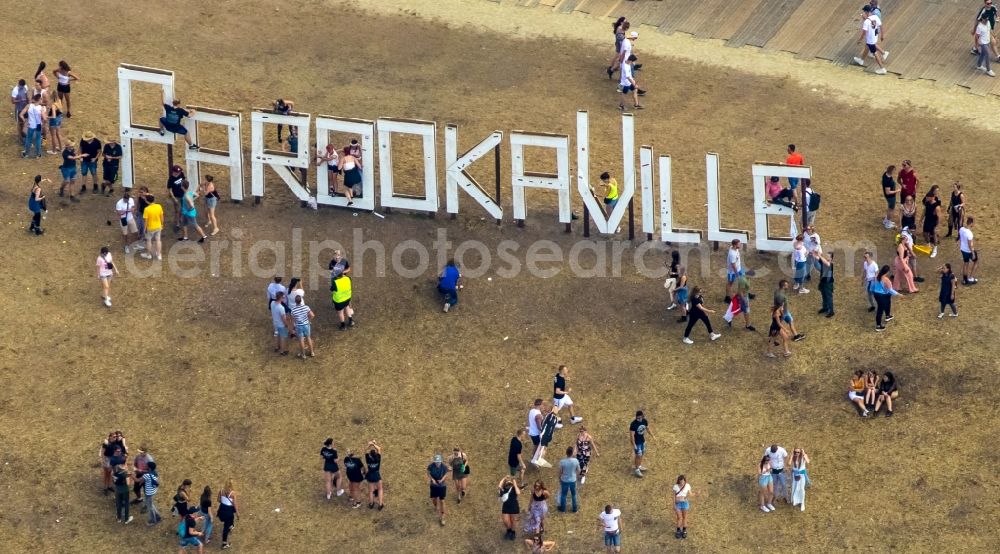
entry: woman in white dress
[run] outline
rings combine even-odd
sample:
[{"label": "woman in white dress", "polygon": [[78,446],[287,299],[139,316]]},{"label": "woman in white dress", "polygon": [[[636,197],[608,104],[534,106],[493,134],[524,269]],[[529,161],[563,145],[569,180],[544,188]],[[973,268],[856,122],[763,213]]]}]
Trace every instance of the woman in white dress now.
[{"label": "woman in white dress", "polygon": [[801,511],[805,511],[805,491],[809,481],[806,467],[809,462],[809,458],[802,448],[794,448],[792,456],[792,506],[800,506]]}]

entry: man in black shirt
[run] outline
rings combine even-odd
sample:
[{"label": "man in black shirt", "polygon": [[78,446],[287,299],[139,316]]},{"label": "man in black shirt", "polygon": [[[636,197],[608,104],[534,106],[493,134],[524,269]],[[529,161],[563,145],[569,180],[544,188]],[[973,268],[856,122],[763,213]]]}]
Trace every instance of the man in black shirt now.
[{"label": "man in black shirt", "polygon": [[547,462],[543,457],[546,449],[551,441],[555,429],[560,425],[557,413],[559,408],[557,406],[553,406],[543,420],[541,430],[540,442],[535,452],[532,460],[532,464],[543,467],[552,467],[551,463]]},{"label": "man in black shirt", "polygon": [[442,454],[436,454],[427,469],[430,489],[430,496],[433,505],[439,516],[440,525],[445,526],[445,501],[447,489],[447,480],[448,468],[443,462]]},{"label": "man in black shirt", "polygon": [[183,187],[186,177],[180,165],[173,165],[167,180],[167,186],[174,209],[174,232],[180,232],[181,210],[181,203],[185,192]]},{"label": "man in black shirt", "polygon": [[570,423],[575,424],[582,422],[583,418],[575,415],[573,402],[569,395],[570,390],[565,383],[568,376],[568,367],[565,365],[560,365],[554,378],[553,404],[559,408],[568,408],[570,416]]},{"label": "man in black shirt", "polygon": [[[290,100],[278,98],[273,104],[273,109],[275,114],[283,115],[287,115],[291,114],[294,107],[294,102]],[[283,124],[277,124],[277,140],[280,145],[283,142],[282,137]],[[290,127],[290,133],[292,128]]]},{"label": "man in black shirt", "polygon": [[102,149],[102,145],[92,132],[87,131],[83,133],[81,141],[79,143],[79,153],[84,156],[81,161],[81,185],[80,194],[86,193],[86,177],[89,173],[92,177],[92,192],[98,193],[97,174],[97,161],[100,156]]},{"label": "man in black shirt", "polygon": [[511,439],[508,452],[508,459],[509,475],[518,477],[520,483],[524,483],[524,474],[526,467],[522,456],[523,446],[522,442],[526,434],[526,428],[520,428]]},{"label": "man in black shirt", "polygon": [[349,483],[349,499],[352,503],[352,507],[356,509],[362,506],[360,489],[360,485],[364,480],[364,468],[363,461],[353,453],[353,449],[349,448],[346,456],[343,460],[344,469]]},{"label": "man in black shirt", "polygon": [[638,477],[643,477],[642,472],[648,469],[641,465],[642,460],[645,450],[645,444],[647,436],[652,437],[648,422],[644,416],[643,411],[639,410],[630,425],[630,439],[634,453],[634,474]]},{"label": "man in black shirt", "polygon": [[174,99],[171,105],[166,103],[166,99],[164,94],[163,100],[164,116],[159,119],[159,132],[162,137],[166,131],[176,134],[182,135],[191,150],[197,150],[199,146],[193,143],[187,129],[181,124],[183,118],[192,116],[196,113],[193,109],[188,111],[180,107],[182,102],[178,99]]},{"label": "man in black shirt", "polygon": [[103,194],[107,188],[107,195],[110,196],[113,192],[113,186],[117,179],[121,160],[123,153],[122,148],[118,142],[117,138],[113,135],[108,137],[102,151],[103,159],[102,165],[103,173],[103,178],[101,188]]}]

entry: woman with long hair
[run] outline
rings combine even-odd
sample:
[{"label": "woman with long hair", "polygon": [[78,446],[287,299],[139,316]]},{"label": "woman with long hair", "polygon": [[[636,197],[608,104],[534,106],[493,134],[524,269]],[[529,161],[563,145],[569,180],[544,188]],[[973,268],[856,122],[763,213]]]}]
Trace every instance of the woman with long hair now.
[{"label": "woman with long hair", "polygon": [[45,73],[45,70],[47,66],[45,61],[40,61],[40,62],[33,79],[37,85],[40,85],[41,89],[48,91],[50,85],[50,81]]},{"label": "woman with long hair", "polygon": [[341,475],[340,468],[337,462],[338,454],[332,438],[327,438],[324,442],[320,454],[323,459],[323,468],[326,496],[326,500],[331,500],[335,489],[337,496],[341,496],[344,492],[341,483]]},{"label": "woman with long hair", "polygon": [[882,183],[883,195],[887,204],[886,214],[883,220],[883,226],[887,229],[891,229],[896,226],[894,222],[895,216],[895,209],[898,195],[900,190],[896,183],[894,176],[896,168],[896,165],[889,165],[886,169],[882,177]]},{"label": "woman with long hair", "polygon": [[382,449],[373,438],[367,443],[368,452],[365,453],[365,462],[367,467],[366,480],[368,482],[369,502],[368,507],[371,509],[375,507],[375,498],[378,497],[378,510],[384,510],[384,492],[381,474],[381,463]]},{"label": "woman with long hair", "polygon": [[788,358],[792,353],[789,348],[789,344],[790,334],[787,328],[787,324],[784,320],[784,307],[780,304],[776,304],[772,307],[771,318],[771,322],[767,338],[766,350],[765,355],[770,358],[778,357],[771,348],[779,345],[783,347],[783,355]]},{"label": "woman with long hair", "polygon": [[885,322],[893,321],[893,317],[891,311],[891,304],[893,296],[899,296],[899,292],[894,289],[891,281],[888,276],[890,269],[888,265],[883,265],[871,286],[871,290],[875,297],[876,305],[876,325],[875,330],[880,333],[886,329],[883,323],[883,315],[885,318]]},{"label": "woman with long hair", "polygon": [[516,530],[517,518],[520,512],[518,497],[520,490],[515,479],[511,476],[506,476],[498,483],[498,493],[501,503],[501,509],[502,521],[506,528],[505,537],[508,541],[516,539]]},{"label": "woman with long hair", "polygon": [[957,231],[964,226],[966,207],[966,199],[960,182],[956,180],[953,184],[953,191],[950,199],[948,211],[948,231],[945,237],[950,237],[954,231]]},{"label": "woman with long hair", "polygon": [[942,214],[941,201],[938,192],[940,187],[935,184],[930,189],[923,200],[924,208],[924,213],[922,217],[922,230],[925,239],[932,248],[931,258],[937,257],[938,245],[939,239],[937,229]]},{"label": "woman with long hair", "polygon": [[714,333],[708,314],[716,312],[706,307],[701,291],[700,287],[694,287],[691,294],[691,306],[689,314],[689,319],[684,333],[683,342],[686,344],[692,344],[695,342],[689,338],[690,333],[693,328],[699,321],[703,322],[710,336],[710,340],[714,341],[721,337],[722,334]]},{"label": "woman with long hair", "polygon": [[461,503],[462,499],[466,496],[468,485],[468,481],[471,470],[466,453],[457,445],[449,459],[449,465],[452,470],[452,479],[456,486],[457,503]]},{"label": "woman with long hair", "polygon": [[550,491],[546,487],[543,480],[539,479],[534,482],[532,489],[527,518],[524,527],[525,532],[529,534],[540,534],[544,532],[544,520],[549,510],[547,502],[551,495]]},{"label": "woman with long hair", "polygon": [[237,498],[237,494],[233,486],[233,482],[230,478],[220,492],[219,497],[219,506],[216,515],[223,523],[222,549],[227,549],[231,547],[229,540],[229,535],[239,517],[238,513]]},{"label": "woman with long hair", "polygon": [[622,44],[625,39],[626,33],[631,26],[624,16],[621,16],[612,24],[614,40],[614,54],[607,69],[609,79],[613,79],[613,75],[619,68],[619,60]]},{"label": "woman with long hair", "polygon": [[900,228],[905,230],[906,229],[913,231],[916,225],[916,218],[917,208],[915,204],[915,198],[911,195],[906,195],[900,210]]},{"label": "woman with long hair", "polygon": [[887,409],[886,417],[892,417],[894,413],[893,408],[893,400],[898,397],[898,385],[892,371],[886,371],[879,385],[879,394],[875,404],[874,411],[877,414],[884,402]]},{"label": "woman with long hair", "polygon": [[675,538],[683,539],[687,538],[687,514],[690,508],[689,499],[692,495],[691,488],[684,475],[678,476],[675,484],[672,488],[674,497],[674,508],[677,528],[675,534]]},{"label": "woman with long hair", "polygon": [[212,504],[212,491],[210,486],[205,486],[201,495],[199,503],[199,508],[204,520],[203,537],[205,545],[211,543],[211,535],[213,528],[213,520],[210,513]]},{"label": "woman with long hair", "polygon": [[70,66],[66,61],[62,60],[58,63],[58,68],[52,72],[57,79],[57,99],[61,100],[65,106],[66,110],[65,114],[66,118],[71,118],[71,82],[79,80],[79,76],[72,71]]},{"label": "woman with long hair", "polygon": [[793,507],[799,505],[801,511],[805,511],[805,490],[809,481],[806,467],[810,460],[808,456],[801,447],[793,449],[791,464],[792,474],[792,490],[791,494]]},{"label": "woman with long hair", "polygon": [[102,286],[102,298],[104,305],[110,308],[112,305],[110,295],[110,287],[113,276],[119,275],[118,269],[114,264],[112,260],[112,256],[109,248],[105,246],[100,249],[100,253],[96,261],[97,276]]},{"label": "woman with long hair", "polygon": [[343,172],[345,189],[344,194],[348,201],[348,206],[353,205],[354,187],[358,186],[362,186],[362,165],[360,160],[351,154],[351,149],[348,147],[343,149],[343,155],[340,166]]},{"label": "woman with long hair", "polygon": [[580,426],[576,441],[575,456],[580,465],[580,485],[585,483],[592,455],[596,456],[600,455],[596,442],[590,434],[585,426]]},{"label": "woman with long hair", "polygon": [[793,250],[792,259],[794,266],[794,283],[792,288],[802,294],[808,293],[809,289],[805,288],[804,283],[809,273],[808,265],[809,261],[809,250],[806,248],[803,234],[798,234],[793,241]]},{"label": "woman with long hair", "polygon": [[325,164],[328,178],[328,195],[332,197],[337,194],[339,176],[341,172],[339,154],[336,148],[333,144],[327,144],[323,152],[318,152],[316,161],[317,167]]},{"label": "woman with long hair", "polygon": [[773,505],[774,495],[774,491],[773,478],[771,472],[770,458],[766,455],[760,460],[757,480],[758,486],[758,498],[761,511],[768,513],[776,509]]},{"label": "woman with long hair", "polygon": [[199,196],[204,196],[206,207],[206,211],[208,219],[205,228],[212,227],[210,235],[214,236],[220,231],[216,216],[216,210],[220,196],[216,188],[213,175],[206,175],[204,181],[199,186],[198,190]]},{"label": "woman with long hair", "polygon": [[901,283],[906,284],[907,292],[912,293],[920,292],[914,281],[914,275],[909,258],[912,255],[909,248],[906,248],[902,242],[897,249],[897,255],[894,259],[894,273],[892,281],[894,289],[899,290]]},{"label": "woman with long hair", "polygon": [[61,130],[61,126],[63,117],[62,104],[58,99],[50,104],[48,108],[48,125],[50,141],[48,153],[54,155],[61,153],[64,145],[64,140]]},{"label": "woman with long hair", "polygon": [[945,308],[950,306],[951,312],[950,317],[958,317],[958,312],[955,304],[957,289],[957,276],[952,272],[951,263],[946,263],[938,269],[941,276],[941,283],[939,295],[940,310],[937,318],[942,319],[945,314]]},{"label": "woman with long hair", "polygon": [[677,320],[678,323],[687,321],[689,313],[689,293],[688,278],[685,265],[678,265],[677,270],[677,281],[675,293],[677,303],[681,311],[681,315]]}]

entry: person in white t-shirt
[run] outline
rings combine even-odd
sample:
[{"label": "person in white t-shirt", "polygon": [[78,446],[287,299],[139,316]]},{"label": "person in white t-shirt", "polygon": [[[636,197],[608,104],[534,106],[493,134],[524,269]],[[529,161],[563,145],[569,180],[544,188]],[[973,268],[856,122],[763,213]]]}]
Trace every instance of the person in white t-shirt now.
[{"label": "person in white t-shirt", "polygon": [[804,285],[804,281],[806,280],[809,274],[809,268],[808,264],[809,256],[809,252],[805,244],[805,238],[803,234],[798,234],[793,242],[793,248],[792,259],[794,266],[794,284],[792,288],[800,294],[806,294],[810,292]]},{"label": "person in white t-shirt", "polygon": [[279,276],[275,276],[272,283],[267,286],[267,290],[268,310],[270,311],[271,304],[277,296],[277,292],[281,292],[287,294],[287,288],[282,283],[283,278]]},{"label": "person in white t-shirt", "polygon": [[118,275],[118,271],[114,264],[108,247],[102,247],[96,261],[97,276],[102,286],[102,298],[104,305],[110,308],[112,305],[110,295],[110,283],[114,275]]},{"label": "person in white t-shirt", "polygon": [[136,207],[134,199],[131,198],[130,189],[124,189],[122,198],[117,202],[115,207],[123,236],[124,244],[124,253],[130,254],[130,245],[133,241],[138,239],[138,230],[135,218],[135,213]]},{"label": "person in white t-shirt", "polygon": [[634,109],[642,109],[638,99],[638,92],[639,88],[634,77],[634,63],[637,58],[633,55],[629,55],[625,62],[621,63],[621,74],[620,85],[622,97],[619,104],[620,110],[624,111],[625,107],[625,100],[631,95]]},{"label": "person in white t-shirt", "polygon": [[690,485],[686,480],[685,475],[679,475],[672,489],[674,496],[674,508],[677,528],[675,534],[675,538],[682,539],[687,539],[687,514],[690,508],[689,497],[693,496]]},{"label": "person in white t-shirt", "polygon": [[774,498],[783,498],[787,503],[788,495],[787,482],[784,469],[785,465],[785,461],[788,456],[787,450],[777,444],[773,444],[764,451],[764,456],[768,457],[771,469],[771,473],[774,487]]},{"label": "person in white t-shirt", "polygon": [[609,503],[599,515],[599,520],[604,533],[604,543],[609,554],[615,553],[619,553],[621,550],[622,515],[620,509],[615,508]]},{"label": "person in white t-shirt", "polygon": [[733,285],[738,278],[744,274],[741,258],[741,242],[738,238],[731,241],[731,246],[727,253],[727,261],[726,265],[727,271],[727,279],[725,301],[728,305],[732,300],[732,289]]},{"label": "person in white t-shirt", "polygon": [[972,285],[978,283],[978,279],[974,278],[974,273],[978,265],[978,254],[975,248],[974,235],[972,229],[974,222],[974,217],[968,217],[964,225],[959,231],[959,244],[963,262],[963,285]]},{"label": "person in white t-shirt", "polygon": [[863,272],[864,273],[863,284],[867,301],[869,306],[868,311],[871,312],[876,310],[876,306],[874,294],[871,290],[871,285],[875,280],[880,267],[875,260],[871,252],[867,251],[864,253]]},{"label": "person in white t-shirt", "polygon": [[861,66],[865,66],[865,61],[870,53],[875,59],[879,67],[875,72],[877,75],[885,75],[887,71],[884,66],[883,59],[889,55],[886,51],[884,55],[878,46],[879,36],[881,29],[881,21],[879,17],[873,14],[871,6],[865,5],[863,8],[861,32],[858,41],[859,43],[865,41],[865,48],[862,53],[862,57],[854,57],[854,62]]},{"label": "person in white t-shirt", "polygon": [[976,35],[976,41],[979,46],[977,62],[977,69],[985,72],[988,76],[993,77],[997,76],[991,68],[991,46],[992,36],[988,17],[984,12],[980,17],[975,33]]}]

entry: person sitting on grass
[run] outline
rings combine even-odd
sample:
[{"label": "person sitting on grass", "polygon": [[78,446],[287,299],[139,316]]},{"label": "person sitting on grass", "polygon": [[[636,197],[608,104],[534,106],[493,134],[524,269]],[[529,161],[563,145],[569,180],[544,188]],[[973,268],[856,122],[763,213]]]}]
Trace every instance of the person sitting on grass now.
[{"label": "person sitting on grass", "polygon": [[886,417],[892,417],[894,412],[893,409],[893,400],[897,398],[899,394],[898,385],[896,379],[891,371],[886,371],[881,380],[878,387],[878,394],[873,413],[878,413],[884,402],[887,410]]},{"label": "person sitting on grass", "polygon": [[865,405],[864,399],[865,381],[865,372],[861,370],[857,370],[851,379],[848,391],[848,397],[849,401],[856,405],[860,412],[860,417],[868,417],[869,412]]}]

